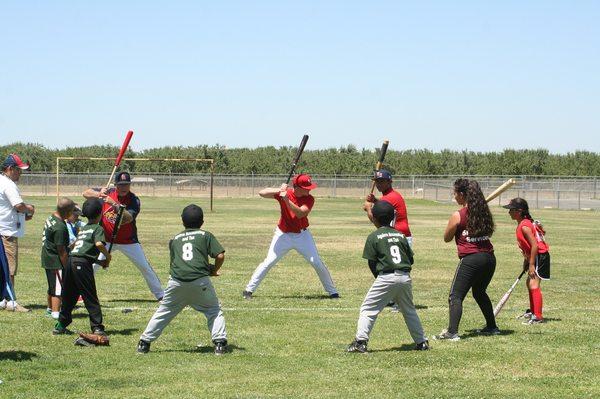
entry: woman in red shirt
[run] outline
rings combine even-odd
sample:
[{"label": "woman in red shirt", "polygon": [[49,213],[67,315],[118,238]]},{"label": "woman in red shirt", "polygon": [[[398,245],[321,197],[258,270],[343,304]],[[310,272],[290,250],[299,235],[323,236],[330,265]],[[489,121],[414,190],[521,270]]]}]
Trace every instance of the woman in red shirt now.
[{"label": "woman in red shirt", "polygon": [[549,249],[544,237],[545,232],[539,222],[533,220],[529,212],[528,204],[526,200],[518,197],[511,200],[509,204],[503,207],[509,210],[509,216],[518,223],[516,231],[517,244],[521,250],[524,257],[523,268],[529,274],[526,282],[529,293],[530,306],[521,317],[530,319],[523,324],[537,324],[543,322],[542,308],[543,302],[540,286],[541,280],[550,278],[550,258]]}]

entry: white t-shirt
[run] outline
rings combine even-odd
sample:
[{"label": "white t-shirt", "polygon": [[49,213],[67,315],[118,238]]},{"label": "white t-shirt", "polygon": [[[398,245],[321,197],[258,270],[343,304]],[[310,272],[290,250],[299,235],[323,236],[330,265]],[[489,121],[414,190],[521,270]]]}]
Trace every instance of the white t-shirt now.
[{"label": "white t-shirt", "polygon": [[0,235],[8,236],[21,237],[24,235],[25,229],[25,214],[17,212],[14,206],[24,202],[21,197],[17,185],[9,178],[3,174],[0,174]]}]

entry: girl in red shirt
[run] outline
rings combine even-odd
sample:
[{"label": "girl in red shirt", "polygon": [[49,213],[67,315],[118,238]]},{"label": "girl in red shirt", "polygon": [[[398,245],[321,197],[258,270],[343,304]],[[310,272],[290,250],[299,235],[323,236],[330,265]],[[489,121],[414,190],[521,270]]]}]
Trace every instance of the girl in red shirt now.
[{"label": "girl in red shirt", "polygon": [[542,308],[543,302],[540,286],[541,280],[550,279],[550,260],[549,247],[545,241],[544,236],[545,232],[539,222],[533,220],[532,216],[530,215],[527,200],[518,197],[511,200],[509,204],[503,207],[509,210],[509,216],[518,223],[516,231],[517,244],[521,250],[524,257],[523,268],[528,272],[528,277],[526,282],[529,293],[530,307],[521,317],[530,319],[523,324],[537,324],[543,322]]}]

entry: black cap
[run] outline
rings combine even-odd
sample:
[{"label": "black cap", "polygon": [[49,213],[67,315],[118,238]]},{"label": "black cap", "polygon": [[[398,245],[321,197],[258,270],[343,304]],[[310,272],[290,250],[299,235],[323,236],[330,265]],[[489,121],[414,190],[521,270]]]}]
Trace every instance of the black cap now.
[{"label": "black cap", "polygon": [[392,204],[384,200],[379,200],[373,205],[372,212],[373,216],[382,226],[389,225],[394,218],[395,214],[395,209]]},{"label": "black cap", "polygon": [[509,203],[509,204],[503,206],[503,208],[509,209],[513,209],[524,210],[528,211],[528,204],[526,200],[522,198],[516,197],[518,198],[513,198]]},{"label": "black cap", "polygon": [[103,205],[102,201],[96,198],[92,198],[85,201],[82,206],[82,215],[89,219],[94,219],[102,213],[102,209]]},{"label": "black cap", "polygon": [[115,185],[130,184],[131,184],[131,176],[128,172],[122,171],[124,172],[119,172],[115,177]]},{"label": "black cap", "polygon": [[181,215],[183,224],[187,228],[199,228],[203,223],[203,212],[202,208],[194,204],[190,204],[184,208]]}]

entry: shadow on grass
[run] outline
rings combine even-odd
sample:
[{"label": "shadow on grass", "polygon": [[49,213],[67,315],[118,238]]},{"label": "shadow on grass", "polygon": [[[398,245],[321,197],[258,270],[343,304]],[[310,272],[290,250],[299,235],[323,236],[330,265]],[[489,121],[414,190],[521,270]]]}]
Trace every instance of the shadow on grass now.
[{"label": "shadow on grass", "polygon": [[280,298],[281,299],[305,299],[309,300],[320,299],[318,300],[325,299],[329,299],[335,300],[329,297],[329,295],[323,294],[307,294],[305,295],[298,295],[276,296],[264,296],[266,297],[274,299]]},{"label": "shadow on grass", "polygon": [[[168,349],[159,352],[177,352],[182,353],[180,352],[187,353],[209,353],[214,354],[214,346],[210,345],[204,346],[196,346],[195,348],[179,349]],[[228,347],[227,354],[236,351],[243,351],[247,350],[243,347],[240,347],[236,345],[229,344]]]},{"label": "shadow on grass", "polygon": [[[154,303],[158,304],[159,302],[158,300],[154,299],[141,299],[137,298],[139,299],[122,299],[104,300],[103,303]],[[111,307],[108,305],[106,305],[106,307]]]},{"label": "shadow on grass", "polygon": [[473,329],[471,330],[467,330],[467,333],[464,334],[460,334],[461,341],[463,339],[468,339],[474,337],[481,337],[485,338],[487,337],[491,338],[499,336],[506,336],[511,335],[515,333],[515,330],[505,329],[501,329],[501,333],[496,335],[486,334],[477,332],[477,329]]},{"label": "shadow on grass", "polygon": [[38,357],[36,353],[17,350],[18,351],[0,351],[0,361],[7,360],[16,362],[27,361],[32,361],[32,359]]},{"label": "shadow on grass", "polygon": [[129,336],[136,332],[140,330],[136,328],[125,328],[119,330],[111,329],[107,330],[107,334],[110,335],[125,335]]},{"label": "shadow on grass", "polygon": [[47,309],[47,305],[35,304],[31,304],[27,305],[22,305],[29,309],[33,311],[34,310],[41,310],[41,309],[45,310]]},{"label": "shadow on grass", "polygon": [[560,318],[552,318],[544,317],[544,322],[559,322],[563,320]]},{"label": "shadow on grass", "polygon": [[414,351],[415,349],[415,344],[404,344],[398,347],[395,347],[383,349],[369,349],[369,352],[375,353],[378,352],[393,352],[410,351]]}]

